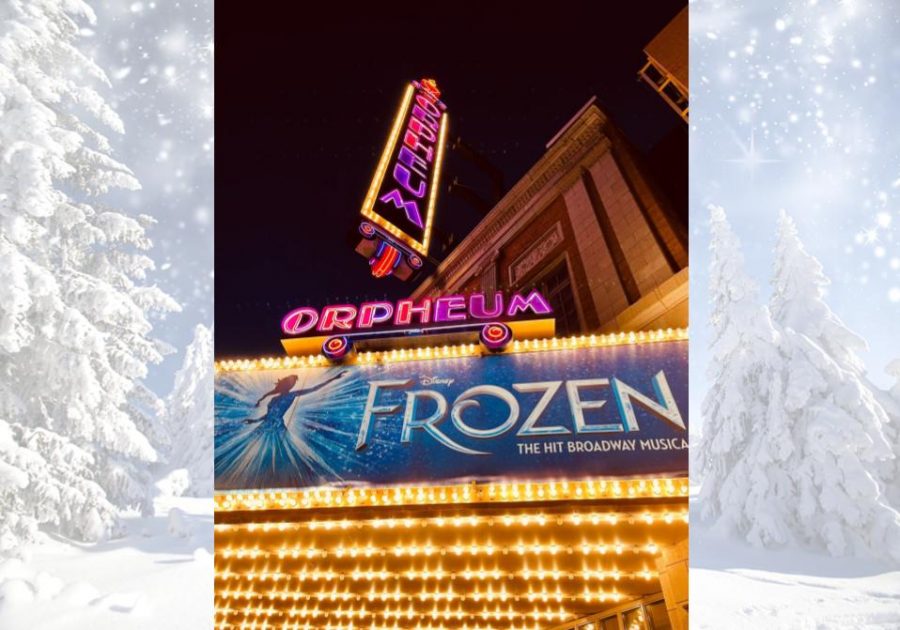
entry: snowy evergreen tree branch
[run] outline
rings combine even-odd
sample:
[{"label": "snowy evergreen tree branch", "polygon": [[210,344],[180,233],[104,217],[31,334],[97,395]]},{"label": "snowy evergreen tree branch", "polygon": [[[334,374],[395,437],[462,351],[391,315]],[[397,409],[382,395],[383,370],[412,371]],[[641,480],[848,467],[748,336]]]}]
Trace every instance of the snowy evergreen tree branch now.
[{"label": "snowy evergreen tree branch", "polygon": [[149,365],[161,361],[165,347],[151,337],[154,318],[179,310],[179,305],[158,287],[143,284],[154,261],[149,257],[148,216],[133,218],[96,202],[95,197],[115,188],[139,189],[138,181],[130,169],[112,157],[109,139],[95,124],[119,135],[125,131],[121,119],[100,93],[110,85],[104,71],[78,49],[80,23],[96,21],[91,8],[79,0],[13,0],[0,7],[0,452],[3,456],[0,471],[0,551],[32,538],[38,526],[50,527],[67,536],[92,541],[117,533],[117,511],[128,506],[148,510],[152,491],[151,465],[160,459],[156,448],[164,444],[160,400],[141,384]]}]

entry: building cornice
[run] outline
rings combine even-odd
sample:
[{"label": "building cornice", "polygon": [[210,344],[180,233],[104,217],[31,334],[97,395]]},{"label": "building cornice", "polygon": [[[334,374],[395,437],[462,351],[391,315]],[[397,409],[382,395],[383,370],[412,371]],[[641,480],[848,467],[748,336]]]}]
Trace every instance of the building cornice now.
[{"label": "building cornice", "polygon": [[511,188],[482,220],[438,266],[436,270],[411,293],[414,298],[423,296],[434,288],[435,278],[446,278],[450,285],[470,266],[479,262],[483,256],[494,256],[497,243],[514,228],[518,227],[537,201],[545,199],[547,190],[558,194],[557,185],[590,154],[600,146],[605,151],[611,145],[603,130],[608,119],[595,105],[589,104],[574,121],[570,121],[534,166]]}]

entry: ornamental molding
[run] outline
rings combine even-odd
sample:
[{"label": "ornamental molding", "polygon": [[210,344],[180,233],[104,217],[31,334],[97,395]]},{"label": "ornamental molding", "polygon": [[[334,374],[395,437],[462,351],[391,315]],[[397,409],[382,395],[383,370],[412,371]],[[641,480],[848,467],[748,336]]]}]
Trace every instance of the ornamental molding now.
[{"label": "ornamental molding", "polygon": [[561,224],[558,220],[551,228],[538,239],[535,243],[512,262],[509,268],[509,277],[510,287],[516,286],[519,281],[524,277],[558,245],[563,242],[564,238]]}]

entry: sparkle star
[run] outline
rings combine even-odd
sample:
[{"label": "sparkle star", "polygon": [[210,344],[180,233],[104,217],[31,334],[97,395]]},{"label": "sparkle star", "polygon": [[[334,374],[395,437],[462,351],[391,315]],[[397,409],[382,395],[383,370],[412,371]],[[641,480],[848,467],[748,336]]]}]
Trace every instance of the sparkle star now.
[{"label": "sparkle star", "polygon": [[727,159],[725,161],[742,165],[747,170],[753,175],[760,165],[768,163],[773,163],[782,162],[779,160],[765,157],[758,151],[755,145],[755,134],[752,130],[748,144],[743,143],[735,135],[735,140],[741,151],[741,157],[737,158]]}]

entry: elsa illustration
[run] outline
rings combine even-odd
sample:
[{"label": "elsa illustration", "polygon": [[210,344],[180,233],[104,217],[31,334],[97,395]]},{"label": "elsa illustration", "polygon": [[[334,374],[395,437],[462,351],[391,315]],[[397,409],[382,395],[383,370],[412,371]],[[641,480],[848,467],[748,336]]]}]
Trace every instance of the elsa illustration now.
[{"label": "elsa illustration", "polygon": [[275,431],[286,429],[285,415],[297,398],[317,391],[347,374],[348,370],[343,370],[334,376],[310,388],[292,391],[299,379],[298,375],[290,375],[278,380],[273,388],[262,396],[256,403],[257,408],[269,395],[274,397],[269,403],[265,415],[260,418],[247,418],[244,423],[268,422]]},{"label": "elsa illustration", "polygon": [[[216,477],[222,477],[225,482],[241,479],[245,481],[252,479],[263,487],[282,487],[316,482],[319,476],[317,470],[332,473],[331,469],[305,441],[297,428],[291,426],[290,419],[295,415],[289,413],[295,403],[303,405],[302,397],[315,393],[346,375],[348,370],[343,371],[309,388],[294,389],[300,378],[296,375],[290,375],[278,380],[272,389],[264,394],[254,405],[258,409],[266,399],[270,399],[262,416],[249,418],[216,436]],[[256,425],[240,429],[241,425]]]}]

